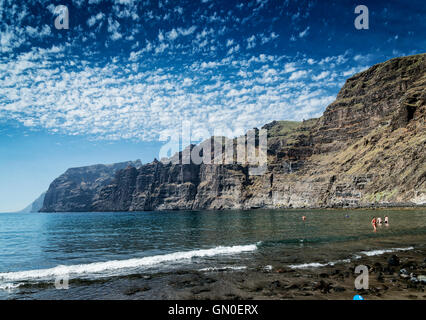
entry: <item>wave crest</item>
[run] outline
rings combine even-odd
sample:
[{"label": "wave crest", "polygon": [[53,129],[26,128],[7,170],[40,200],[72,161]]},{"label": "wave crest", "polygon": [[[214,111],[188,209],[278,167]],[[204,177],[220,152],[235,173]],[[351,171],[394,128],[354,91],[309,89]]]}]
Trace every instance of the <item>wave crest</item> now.
[{"label": "wave crest", "polygon": [[112,271],[118,271],[135,268],[155,266],[164,263],[170,263],[202,257],[210,257],[218,255],[229,255],[254,251],[257,249],[257,244],[252,245],[233,246],[227,247],[221,246],[209,249],[205,249],[182,252],[175,252],[175,253],[122,260],[116,260],[104,262],[99,262],[87,264],[73,265],[68,266],[62,265],[53,268],[23,271],[4,273],[0,273],[0,281],[24,281],[50,279],[63,276],[70,276],[96,274]]}]

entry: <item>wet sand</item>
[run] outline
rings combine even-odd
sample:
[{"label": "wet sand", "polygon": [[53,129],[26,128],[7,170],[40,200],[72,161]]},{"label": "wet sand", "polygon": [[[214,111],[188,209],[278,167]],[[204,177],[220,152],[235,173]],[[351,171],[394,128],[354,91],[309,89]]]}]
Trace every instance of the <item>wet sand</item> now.
[{"label": "wet sand", "polygon": [[[360,294],[367,300],[426,300],[425,284],[426,266],[426,249],[422,247],[413,250],[372,256],[364,256],[355,261],[328,266],[306,269],[294,269],[276,264],[268,269],[263,266],[237,271],[222,270],[205,272],[199,271],[178,270],[172,273],[159,273],[151,275],[133,275],[119,278],[101,279],[94,281],[70,281],[70,290],[55,290],[51,284],[37,288],[33,286],[20,288],[19,293],[10,299],[82,299],[169,300],[173,299],[196,300],[282,300],[290,299],[303,300],[351,300],[355,294]],[[354,281],[358,275],[353,270],[359,265],[366,265],[369,269],[369,290],[355,290]]]},{"label": "wet sand", "polygon": [[[156,285],[156,279],[133,281],[128,290],[124,292],[128,299],[228,299],[233,300],[244,299],[267,300],[278,299],[352,299],[355,294],[361,294],[366,300],[389,299],[426,299],[425,287],[426,283],[419,280],[421,275],[426,276],[426,251],[422,249],[409,251],[385,254],[377,256],[364,257],[352,263],[308,269],[272,268],[272,270],[237,271],[199,272],[192,272],[165,276],[167,285],[160,287]],[[356,265],[365,265],[369,267],[369,290],[356,290],[354,286],[355,278],[359,275],[354,272]],[[400,261],[396,266],[395,258],[391,259],[395,255]],[[163,284],[165,279],[159,282]]]}]

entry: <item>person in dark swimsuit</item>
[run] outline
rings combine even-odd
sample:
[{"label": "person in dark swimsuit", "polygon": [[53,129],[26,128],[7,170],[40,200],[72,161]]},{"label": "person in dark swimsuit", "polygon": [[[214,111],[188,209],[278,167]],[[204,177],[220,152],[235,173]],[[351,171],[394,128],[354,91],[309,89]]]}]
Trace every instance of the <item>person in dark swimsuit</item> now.
[{"label": "person in dark swimsuit", "polygon": [[387,227],[389,224],[389,220],[388,216],[385,216],[384,221],[384,223]]}]

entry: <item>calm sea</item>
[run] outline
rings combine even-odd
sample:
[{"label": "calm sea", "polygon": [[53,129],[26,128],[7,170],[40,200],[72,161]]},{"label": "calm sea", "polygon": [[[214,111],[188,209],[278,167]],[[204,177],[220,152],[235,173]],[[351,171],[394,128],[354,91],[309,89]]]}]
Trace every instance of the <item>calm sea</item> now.
[{"label": "calm sea", "polygon": [[[426,209],[413,210],[278,210],[169,212],[61,213],[38,213],[26,214],[8,213],[0,214],[0,298],[5,299],[12,297],[22,285],[38,285],[45,282],[52,283],[58,278],[65,277],[72,279],[94,279],[125,276],[131,274],[149,274],[184,269],[192,269],[205,271],[221,269],[236,270],[251,268],[267,267],[277,262],[295,268],[314,267],[332,263],[343,263],[364,255],[371,255],[400,250],[408,250],[426,244]],[[370,223],[373,216],[389,217],[389,226],[378,227],[378,231],[374,233]],[[302,216],[306,216],[306,221],[302,221]]]}]

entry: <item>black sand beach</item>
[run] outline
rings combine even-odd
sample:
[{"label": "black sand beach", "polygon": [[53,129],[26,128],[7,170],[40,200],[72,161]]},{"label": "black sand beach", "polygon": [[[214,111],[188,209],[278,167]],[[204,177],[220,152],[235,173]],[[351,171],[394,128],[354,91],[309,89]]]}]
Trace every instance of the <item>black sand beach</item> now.
[{"label": "black sand beach", "polygon": [[[422,300],[426,298],[425,288],[426,282],[426,250],[424,243],[416,242],[424,240],[423,236],[414,237],[410,236],[403,241],[401,250],[369,251],[369,255],[356,256],[352,261],[338,261],[333,265],[299,268],[289,267],[289,264],[277,255],[273,258],[268,255],[258,254],[256,259],[248,268],[230,267],[194,271],[183,268],[171,272],[148,274],[136,274],[90,281],[82,280],[71,280],[69,290],[56,290],[52,284],[41,284],[21,287],[9,299],[68,299],[169,300],[173,299],[196,300],[283,300],[291,299],[302,300],[352,300],[355,294],[360,294],[367,300]],[[355,278],[359,275],[354,272],[357,265],[366,265],[369,271],[369,289],[356,290],[354,284]],[[315,249],[305,248],[306,254]],[[265,265],[268,260],[271,264]]]}]

